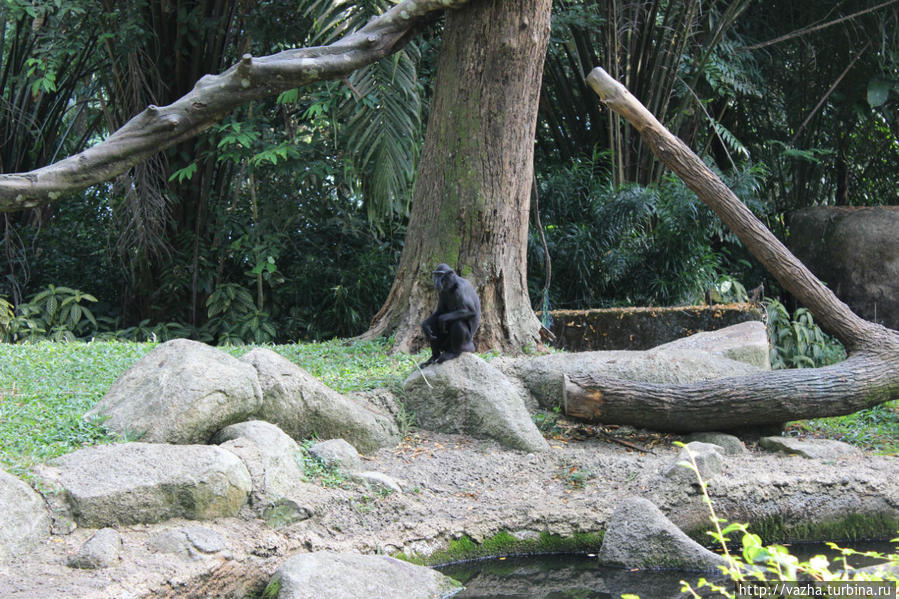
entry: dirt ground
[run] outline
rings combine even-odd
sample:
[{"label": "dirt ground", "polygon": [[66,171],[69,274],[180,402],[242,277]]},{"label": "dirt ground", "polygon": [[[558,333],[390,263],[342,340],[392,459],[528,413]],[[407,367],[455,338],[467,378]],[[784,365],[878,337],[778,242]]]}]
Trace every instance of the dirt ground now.
[{"label": "dirt ground", "polygon": [[[276,529],[266,524],[252,507],[245,507],[241,517],[199,522],[180,520],[122,528],[123,547],[117,564],[97,571],[67,568],[66,559],[78,550],[94,531],[80,528],[65,536],[53,536],[23,559],[0,567],[0,595],[6,599],[190,597],[244,597],[260,591],[276,568],[293,552],[326,550],[433,556],[465,536],[479,544],[504,531],[519,539],[537,539],[542,532],[565,537],[603,531],[610,514],[622,499],[633,494],[651,499],[681,528],[692,532],[707,527],[709,516],[695,485],[665,475],[680,449],[671,443],[682,438],[643,433],[623,427],[615,430],[561,423],[549,438],[551,451],[535,454],[507,450],[490,441],[418,431],[398,445],[365,457],[365,466],[399,480],[404,492],[387,492],[347,480],[333,487],[311,482],[298,485],[292,499],[312,513],[310,518]],[[750,442],[747,454],[724,457],[724,471],[710,479],[710,492],[719,516],[743,522],[778,522],[785,531],[798,530],[809,522],[840,522],[850,515],[899,523],[899,460],[871,455],[819,461],[761,451]],[[160,549],[160,534],[200,526],[224,540],[218,551],[190,545],[172,550]]]}]

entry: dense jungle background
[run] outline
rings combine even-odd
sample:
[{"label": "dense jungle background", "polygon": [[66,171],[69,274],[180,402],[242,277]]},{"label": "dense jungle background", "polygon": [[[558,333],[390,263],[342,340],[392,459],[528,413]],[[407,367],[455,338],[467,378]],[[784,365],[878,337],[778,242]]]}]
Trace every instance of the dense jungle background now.
[{"label": "dense jungle background", "polygon": [[[783,240],[789,240],[789,213],[809,205],[899,205],[899,2],[701,0],[556,0],[543,82],[536,145],[536,180],[528,254],[530,296],[535,309],[680,304],[748,299],[747,290],[764,283],[776,319],[806,319],[707,208],[653,159],[637,134],[603,108],[582,77],[600,64],[715,168],[743,201]],[[204,134],[163,153],[115,181],[27,211],[0,214],[0,340],[119,338],[139,341],[187,336],[213,343],[286,342],[354,336],[364,331],[390,289],[404,237],[442,27],[438,20],[398,53],[341,81],[315,85],[246,106]],[[288,48],[328,43],[391,5],[387,0],[363,0],[336,5],[326,0],[256,0],[238,1],[0,0],[0,173],[21,172],[43,166],[99,141],[149,104],[165,105],[186,93],[202,74],[222,72],[246,51],[258,56]]]}]

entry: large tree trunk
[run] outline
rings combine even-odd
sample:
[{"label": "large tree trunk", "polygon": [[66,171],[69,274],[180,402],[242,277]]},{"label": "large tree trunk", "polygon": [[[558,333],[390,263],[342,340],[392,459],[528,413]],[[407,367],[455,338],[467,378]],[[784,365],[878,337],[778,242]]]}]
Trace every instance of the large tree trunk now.
[{"label": "large tree trunk", "polygon": [[566,414],[605,423],[631,424],[657,429],[685,431],[735,428],[849,413],[899,397],[899,333],[858,317],[806,268],[684,144],[674,136],[620,84],[601,69],[593,69],[587,81],[609,107],[633,124],[659,159],[680,176],[705,204],[712,208],[778,282],[808,308],[823,328],[844,342],[851,356],[846,361],[826,368],[781,371],[693,384],[668,386],[625,381],[609,377],[575,376],[566,379],[563,394]]},{"label": "large tree trunk", "polygon": [[485,0],[448,13],[438,64],[438,74],[404,248],[391,292],[364,337],[395,334],[394,349],[413,352],[425,343],[419,325],[436,303],[430,272],[443,261],[471,280],[481,297],[483,320],[476,339],[478,349],[520,350],[525,345],[538,342],[540,325],[529,302],[526,277],[527,234],[537,110],[544,58],[548,41],[551,0]]}]

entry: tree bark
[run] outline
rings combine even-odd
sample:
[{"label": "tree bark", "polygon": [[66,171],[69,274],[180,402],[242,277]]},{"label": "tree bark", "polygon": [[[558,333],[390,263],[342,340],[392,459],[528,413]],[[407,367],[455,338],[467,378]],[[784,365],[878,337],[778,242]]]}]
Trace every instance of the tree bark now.
[{"label": "tree bark", "polygon": [[570,417],[607,424],[627,424],[657,430],[684,432],[748,428],[802,419],[843,415],[874,406],[899,397],[899,370],[895,350],[892,355],[857,354],[840,363],[828,367],[777,371],[756,375],[711,380],[698,383],[670,385],[634,382],[616,378],[587,375],[566,376],[563,391],[563,410]]},{"label": "tree bark", "polygon": [[403,253],[391,291],[364,338],[394,334],[394,349],[414,352],[425,343],[419,325],[436,304],[430,272],[443,261],[471,280],[481,297],[483,320],[475,342],[480,350],[491,348],[512,352],[539,341],[540,324],[529,302],[526,277],[527,233],[533,165],[533,151],[541,76],[548,39],[551,0],[485,1],[448,13],[438,64],[438,74]]},{"label": "tree bark", "polygon": [[684,143],[675,137],[619,83],[598,67],[591,72],[586,81],[610,108],[628,120],[637,129],[659,159],[674,171],[724,222],[779,283],[809,309],[822,327],[842,341],[851,355],[844,362],[824,368],[789,370],[683,385],[663,385],[634,382],[609,377],[581,376],[566,377],[563,392],[565,414],[584,419],[611,424],[630,424],[657,429],[682,431],[736,428],[799,419],[846,414],[899,397],[899,333],[858,317],[800,262],[703,163]]},{"label": "tree bark", "polygon": [[0,174],[0,212],[7,212],[35,206],[45,201],[58,199],[63,193],[79,190],[111,179],[158,152],[197,135],[239,106],[251,101],[314,82],[341,78],[398,50],[409,38],[416,24],[435,13],[466,4],[469,0],[404,0],[363,27],[328,46],[289,50],[263,57],[244,56],[240,62],[219,75],[206,75],[198,81],[191,92],[166,107],[149,106],[102,142],[80,153],[50,165],[25,173]]}]

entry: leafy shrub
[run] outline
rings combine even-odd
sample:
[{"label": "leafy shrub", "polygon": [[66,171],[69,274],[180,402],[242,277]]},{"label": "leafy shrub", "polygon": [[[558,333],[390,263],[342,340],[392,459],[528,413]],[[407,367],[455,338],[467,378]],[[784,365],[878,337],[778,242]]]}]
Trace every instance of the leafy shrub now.
[{"label": "leafy shrub", "polygon": [[798,308],[791,316],[782,303],[775,299],[767,298],[765,302],[767,314],[767,324],[768,336],[771,343],[770,360],[773,369],[817,367],[824,366],[838,362],[846,358],[845,349],[838,340],[822,331],[814,321],[812,314],[805,308]]},{"label": "leafy shrub", "polygon": [[[740,290],[733,284],[750,265],[741,257],[745,253],[739,242],[681,181],[672,175],[664,178],[658,186],[646,187],[627,185],[615,188],[610,185],[601,165],[601,155],[550,168],[538,180],[540,216],[552,266],[552,278],[549,301],[552,307],[578,309],[616,305],[673,305],[697,303],[704,298],[706,290],[729,282],[734,295]],[[533,226],[529,241],[529,277],[531,297],[542,297],[541,289],[544,284],[544,251],[537,229]],[[726,178],[728,185],[757,209],[761,206],[757,201],[759,169],[744,169]]]},{"label": "leafy shrub", "polygon": [[21,305],[16,314],[7,300],[0,298],[0,340],[11,342],[34,341],[46,339],[54,341],[71,341],[97,328],[98,324],[92,312],[83,302],[97,302],[95,296],[64,286],[57,286],[50,284],[48,288],[33,295],[27,303]]},{"label": "leafy shrub", "polygon": [[216,287],[206,302],[209,319],[201,329],[201,336],[213,339],[220,344],[241,345],[247,343],[263,344],[274,342],[277,330],[266,312],[257,309],[252,296],[246,288],[234,283],[226,283]]}]

